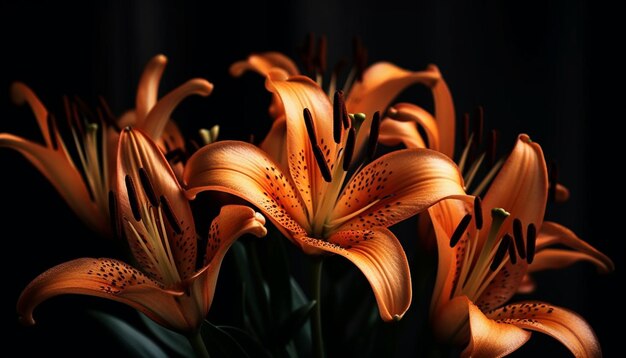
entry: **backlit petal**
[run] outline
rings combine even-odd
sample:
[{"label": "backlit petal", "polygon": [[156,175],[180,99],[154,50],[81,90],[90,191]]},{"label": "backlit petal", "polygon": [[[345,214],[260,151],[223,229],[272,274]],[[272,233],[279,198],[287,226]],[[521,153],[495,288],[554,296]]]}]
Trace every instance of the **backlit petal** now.
[{"label": "backlit petal", "polygon": [[109,259],[82,258],[59,265],[47,271],[36,278],[25,288],[18,301],[17,310],[23,322],[29,324],[34,324],[32,312],[42,302],[54,296],[65,294],[80,294],[101,297],[124,303],[142,312],[160,324],[178,330],[188,329],[189,324],[176,306],[175,298],[185,293],[164,290],[157,282],[153,281],[134,268],[120,261]]},{"label": "backlit petal", "polygon": [[235,141],[221,141],[203,147],[190,157],[185,168],[184,179],[187,185],[187,197],[194,198],[200,191],[213,190],[225,192],[241,197],[256,206],[266,214],[289,239],[306,234],[303,228],[308,227],[306,216],[306,210],[297,191],[288,176],[282,172],[279,166],[264,152],[258,148],[248,143]]},{"label": "backlit petal", "polygon": [[[431,114],[422,108],[410,103],[399,103],[392,107],[389,112],[393,119],[404,122],[413,122],[419,124],[421,128],[423,128],[427,136],[428,142],[428,148],[438,151],[441,151],[440,138],[438,124]],[[450,157],[451,155],[444,153]]]},{"label": "backlit petal", "polygon": [[304,251],[313,252],[318,251],[338,254],[349,260],[361,270],[368,280],[372,288],[378,304],[380,316],[386,321],[397,320],[401,319],[411,303],[412,293],[409,267],[403,248],[395,236],[386,228],[377,227],[369,230],[340,231],[331,236],[328,242],[308,237],[302,238]]},{"label": "backlit petal", "polygon": [[455,164],[448,158],[441,153],[426,149],[405,149],[386,154],[368,165],[355,175],[347,185],[335,208],[332,216],[331,225],[344,225],[353,229],[361,229],[373,226],[388,226],[403,220],[424,210],[441,200],[447,198],[463,198],[467,200],[472,199],[463,191],[463,181]]},{"label": "backlit petal", "polygon": [[136,97],[136,109],[135,107],[136,120],[135,125],[140,127],[150,111],[158,101],[158,90],[161,77],[167,63],[167,59],[165,55],[159,54],[152,58],[145,67],[139,82]]},{"label": "backlit petal", "polygon": [[570,350],[575,357],[600,357],[602,354],[597,338],[588,323],[575,313],[563,308],[549,305],[542,302],[523,302],[518,304],[509,305],[500,309],[487,313],[488,317],[526,329],[537,331],[547,334],[558,340]]},{"label": "backlit petal", "polygon": [[46,143],[48,147],[52,146],[48,124],[48,111],[32,89],[23,83],[19,82],[16,82],[11,85],[11,96],[14,103],[18,105],[22,105],[28,103],[35,116],[39,127]]},{"label": "backlit petal", "polygon": [[283,54],[278,52],[265,52],[263,53],[250,55],[246,60],[236,62],[232,64],[229,71],[232,76],[239,77],[245,72],[251,70],[256,72],[263,76],[267,76],[271,70],[277,68],[285,71],[288,76],[297,75],[299,74],[299,70],[292,60]]},{"label": "backlit petal", "polygon": [[414,122],[405,122],[387,118],[381,122],[380,131],[378,141],[383,144],[389,146],[394,146],[402,144],[408,148],[425,148],[427,147]]},{"label": "backlit petal", "polygon": [[274,121],[269,132],[259,147],[265,151],[275,162],[279,163],[284,172],[288,171],[287,153],[285,140],[287,131],[286,126],[286,121],[284,115]]}]

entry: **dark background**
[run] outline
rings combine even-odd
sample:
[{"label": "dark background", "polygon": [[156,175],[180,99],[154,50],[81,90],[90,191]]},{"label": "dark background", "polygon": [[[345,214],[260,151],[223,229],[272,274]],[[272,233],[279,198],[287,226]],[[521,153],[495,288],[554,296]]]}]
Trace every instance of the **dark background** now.
[{"label": "dark background", "polygon": [[[190,98],[174,115],[186,134],[219,122],[222,138],[247,140],[251,132],[261,136],[271,125],[266,116],[267,97],[262,90],[263,80],[251,75],[238,80],[227,76],[228,65],[254,51],[277,50],[295,56],[307,32],[328,34],[330,63],[350,54],[352,35],[360,35],[369,49],[370,63],[383,59],[417,71],[432,62],[438,65],[450,87],[459,113],[484,105],[487,127],[499,128],[505,148],[511,146],[517,133],[525,132],[542,145],[547,158],[559,163],[559,178],[573,192],[569,203],[550,207],[547,218],[564,224],[614,259],[617,271],[607,276],[597,275],[591,265],[581,264],[566,270],[541,274],[537,298],[578,312],[594,327],[606,356],[614,356],[622,346],[613,325],[624,321],[617,288],[624,278],[623,212],[619,209],[623,197],[619,182],[623,150],[617,149],[623,140],[616,127],[623,115],[622,59],[616,50],[623,44],[614,10],[591,7],[587,1],[563,1],[544,4],[480,2],[453,5],[437,1],[331,2],[258,1],[250,5],[234,1],[223,2],[219,10],[205,2],[160,2],[146,1],[103,2],[78,5],[46,4],[24,1],[0,4],[0,43],[4,68],[0,72],[0,131],[42,140],[30,111],[11,104],[7,90],[15,79],[29,84],[52,111],[62,114],[61,94],[78,95],[94,104],[96,95],[103,94],[118,115],[133,105],[136,85],[144,64],[154,55],[162,52],[170,58],[161,84],[161,94],[192,77],[204,77],[215,84],[215,92],[207,99]],[[6,149],[0,150],[0,191],[4,288],[3,321],[10,335],[3,348],[25,353],[41,352],[77,354],[88,346],[103,354],[116,351],[106,344],[108,338],[74,307],[112,307],[103,301],[72,297],[56,298],[38,308],[36,327],[20,327],[13,308],[20,292],[32,278],[53,265],[76,257],[114,255],[114,248],[83,227],[45,179],[18,154]],[[552,352],[566,357],[567,351],[552,340],[537,333],[517,355]]]}]

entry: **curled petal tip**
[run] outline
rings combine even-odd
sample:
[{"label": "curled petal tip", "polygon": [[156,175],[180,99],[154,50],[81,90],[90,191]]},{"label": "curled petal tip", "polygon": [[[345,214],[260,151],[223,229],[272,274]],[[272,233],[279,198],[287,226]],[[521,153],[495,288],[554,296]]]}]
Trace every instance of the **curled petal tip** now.
[{"label": "curled petal tip", "polygon": [[168,60],[167,57],[163,54],[157,54],[150,60],[153,62],[164,65],[166,64]]},{"label": "curled petal tip", "polygon": [[252,225],[253,227],[250,233],[260,238],[266,236],[267,232],[267,230],[265,226],[266,222],[266,220],[264,216],[260,213],[255,211],[253,219],[254,221]]},{"label": "curled petal tip", "polygon": [[214,87],[214,85],[208,81],[204,79],[200,78],[195,78],[188,81],[189,86],[194,89],[194,90],[198,95],[207,96],[211,93]]},{"label": "curled petal tip", "polygon": [[19,316],[19,318],[18,319],[21,324],[27,326],[31,326],[35,324],[36,323],[33,317],[32,318],[32,314],[30,314],[26,316]]},{"label": "curled petal tip", "polygon": [[391,107],[387,110],[387,114],[390,118],[394,119],[396,118],[398,114],[398,110],[395,107]]},{"label": "curled petal tip", "polygon": [[21,82],[15,82],[11,84],[10,93],[12,101],[17,105],[21,105],[25,103],[27,95],[26,92],[31,90],[28,86]]},{"label": "curled petal tip", "polygon": [[533,142],[530,137],[529,135],[525,134],[520,134],[519,137],[520,140],[525,143],[531,143]]}]

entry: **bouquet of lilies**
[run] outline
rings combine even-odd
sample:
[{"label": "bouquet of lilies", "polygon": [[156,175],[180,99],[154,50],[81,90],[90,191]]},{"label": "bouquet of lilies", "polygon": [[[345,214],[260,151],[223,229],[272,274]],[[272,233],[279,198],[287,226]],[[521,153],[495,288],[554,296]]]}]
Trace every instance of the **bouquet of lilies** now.
[{"label": "bouquet of lilies", "polygon": [[[356,41],[350,71],[327,71],[325,38],[315,46],[311,38],[303,52],[302,70],[289,57],[277,52],[257,53],[232,65],[229,72],[236,78],[251,70],[263,76],[270,100],[271,129],[259,143],[218,138],[219,126],[199,130],[201,141],[186,140],[170,115],[188,95],[210,96],[214,86],[205,79],[194,78],[159,98],[159,83],[168,60],[159,54],[148,62],[138,83],[135,108],[117,117],[102,98],[94,108],[81,101],[64,98],[65,114],[53,114],[27,85],[15,82],[10,90],[15,104],[29,104],[43,136],[43,144],[8,133],[0,133],[0,146],[17,150],[44,175],[76,214],[96,235],[122,243],[118,258],[77,258],[49,269],[27,284],[17,302],[17,312],[23,324],[34,325],[33,310],[42,302],[57,295],[76,294],[95,296],[121,302],[139,311],[144,325],[133,329],[151,332],[150,352],[203,356],[283,357],[385,354],[389,336],[410,329],[409,335],[433,337],[432,345],[469,357],[499,357],[515,351],[529,340],[533,331],[552,336],[578,357],[601,357],[601,350],[592,328],[578,314],[548,302],[515,300],[514,295],[534,291],[533,272],[561,268],[585,260],[604,272],[613,271],[613,261],[563,226],[544,217],[549,202],[565,202],[570,194],[547,165],[541,147],[526,134],[500,140],[509,141],[513,148],[508,155],[498,159],[495,131],[483,136],[482,111],[458,121],[450,89],[435,64],[415,73],[383,61],[367,66],[366,50]],[[216,294],[221,264],[227,254],[233,256],[235,273],[227,275],[241,291],[241,309],[234,325],[221,325],[205,320]],[[416,328],[401,322],[412,304],[412,278],[430,270],[437,273],[433,286],[419,292],[430,297],[426,328]],[[422,85],[432,93],[432,104],[392,102],[406,87]],[[192,203],[204,198],[218,215],[209,219]],[[415,230],[395,230],[392,225],[418,215]],[[208,234],[195,225],[201,220],[210,220]],[[406,248],[412,241],[421,253],[407,255]],[[110,323],[121,324],[125,319],[101,314]],[[363,289],[359,271],[370,285]],[[123,339],[131,341],[138,336],[129,333]]]}]

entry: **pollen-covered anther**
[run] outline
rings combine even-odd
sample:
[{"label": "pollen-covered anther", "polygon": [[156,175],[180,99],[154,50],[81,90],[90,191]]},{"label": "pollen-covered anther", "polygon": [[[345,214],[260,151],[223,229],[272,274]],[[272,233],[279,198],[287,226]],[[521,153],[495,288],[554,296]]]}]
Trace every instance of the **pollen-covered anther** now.
[{"label": "pollen-covered anther", "polygon": [[482,207],[481,200],[479,196],[476,196],[474,200],[474,216],[477,230],[482,230],[483,222]]},{"label": "pollen-covered anther", "polygon": [[161,208],[172,228],[176,234],[179,234],[183,231],[178,220],[170,205],[169,201],[165,195],[161,195],[160,200]]},{"label": "pollen-covered anther", "polygon": [[125,183],[127,190],[129,202],[134,218],[137,222],[141,221],[140,206],[139,206],[136,188],[132,179],[128,174],[125,178]]},{"label": "pollen-covered anther", "polygon": [[505,256],[508,250],[508,248],[510,244],[510,236],[504,236],[501,241],[499,245],[493,260],[490,267],[490,270],[493,271],[497,270]]},{"label": "pollen-covered anther", "polygon": [[528,225],[527,230],[527,255],[526,259],[529,265],[533,262],[535,254],[536,236],[537,232],[536,230],[536,226],[532,223]]},{"label": "pollen-covered anther", "polygon": [[139,177],[143,188],[152,206],[157,207],[159,203],[155,193],[154,188],[146,171],[144,168],[139,168]]},{"label": "pollen-covered anther", "polygon": [[526,259],[526,251],[523,234],[521,221],[517,218],[513,221],[513,230],[515,245],[519,254],[520,259]]},{"label": "pollen-covered anther", "polygon": [[343,169],[344,171],[348,171],[351,163],[355,145],[356,136],[356,132],[354,128],[350,128],[348,132],[348,137],[346,141],[346,144],[344,152],[343,161]]},{"label": "pollen-covered anther", "polygon": [[450,241],[450,247],[455,247],[462,237],[470,222],[472,218],[471,214],[466,214],[461,220],[454,232],[451,236]]},{"label": "pollen-covered anther", "polygon": [[380,127],[380,114],[377,110],[373,116],[371,124],[369,139],[368,138],[367,157],[370,161],[374,156],[377,146],[378,139]]}]

